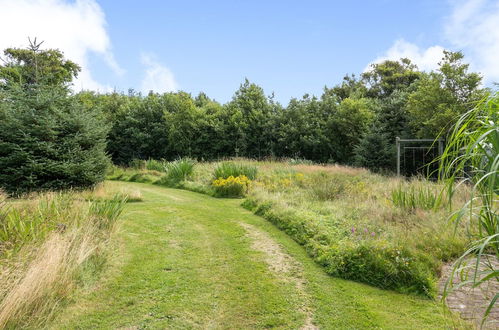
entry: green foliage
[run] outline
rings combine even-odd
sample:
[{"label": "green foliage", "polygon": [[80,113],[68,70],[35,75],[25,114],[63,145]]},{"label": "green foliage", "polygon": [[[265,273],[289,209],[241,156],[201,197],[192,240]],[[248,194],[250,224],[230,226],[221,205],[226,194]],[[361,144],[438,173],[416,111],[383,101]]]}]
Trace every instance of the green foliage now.
[{"label": "green foliage", "polygon": [[27,49],[8,49],[4,52],[8,58],[0,68],[0,186],[12,195],[32,191],[89,187],[103,180],[109,161],[105,152],[107,129],[107,125],[101,122],[99,111],[86,109],[74,98],[69,95],[68,85],[79,70],[78,66],[72,62],[64,59],[62,53],[57,50],[40,50],[36,41]]},{"label": "green foliage", "polygon": [[90,213],[95,215],[95,219],[98,229],[108,229],[112,228],[116,221],[119,217],[123,211],[124,207],[127,202],[128,197],[122,194],[116,194],[110,199],[104,199],[94,200],[90,205]]},{"label": "green foliage", "polygon": [[273,109],[275,106],[272,101],[265,96],[263,89],[255,84],[250,83],[247,79],[245,81],[236,92],[231,102],[227,104],[226,109],[230,116],[230,124],[227,137],[232,137],[229,141],[234,144],[234,150],[235,156],[244,156],[252,158],[261,158],[272,154],[274,135],[273,124],[274,120]]},{"label": "green foliage", "polygon": [[313,197],[321,201],[333,200],[340,196],[348,187],[350,181],[348,177],[336,175],[337,176],[331,176],[324,172],[320,172],[316,175],[312,176],[311,181],[309,184]]},{"label": "green foliage", "polygon": [[220,197],[243,197],[248,191],[251,182],[246,175],[240,175],[236,177],[231,175],[227,178],[220,178],[213,180],[212,185],[215,192],[215,196]]},{"label": "green foliage", "polygon": [[234,177],[238,177],[243,175],[252,180],[256,178],[258,170],[255,166],[240,163],[230,162],[221,162],[215,169],[213,175],[214,179],[220,179],[218,178],[226,179],[230,177],[230,176]]},{"label": "green foliage", "polygon": [[355,150],[354,164],[357,166],[364,167],[374,172],[384,172],[388,169],[393,168],[394,160],[394,147],[387,135],[373,127],[360,141],[354,150]]},{"label": "green foliage", "polygon": [[483,97],[483,90],[480,89],[481,77],[478,73],[468,73],[468,69],[469,65],[462,63],[463,55],[459,52],[445,52],[442,61],[438,70],[430,73],[422,75],[421,79],[416,83],[416,88],[414,92],[410,94],[407,103],[407,110],[411,118],[411,124],[417,136],[421,138],[435,138],[448,132],[456,122],[457,118],[466,112],[479,100]]},{"label": "green foliage", "polygon": [[77,64],[69,60],[64,59],[63,53],[56,49],[40,50],[41,43],[37,43],[36,39],[25,49],[13,48],[9,48],[4,51],[3,65],[0,66],[0,88],[5,86],[18,85],[27,88],[39,85],[46,85],[58,87],[67,87],[76,76],[81,69]]},{"label": "green foliage", "polygon": [[408,210],[412,210],[419,209],[428,210],[435,209],[441,206],[442,200],[440,194],[436,194],[431,188],[427,187],[417,187],[411,186],[408,188],[401,185],[395,189],[391,193],[391,199],[394,205],[401,208]]},{"label": "green foliage", "polygon": [[[145,169],[150,170],[161,172],[167,172],[167,162],[163,160],[160,160],[151,159],[142,162],[145,164]],[[141,169],[141,167],[137,167],[131,166],[138,169]]]},{"label": "green foliage", "polygon": [[411,62],[410,59],[404,58],[399,61],[394,61],[388,60],[381,63],[373,64],[371,70],[367,71],[362,74],[362,79],[367,87],[366,94],[370,97],[377,99],[382,99],[388,97],[397,90],[403,90],[407,88],[418,79],[421,73],[417,69],[416,65]]},{"label": "green foliage", "polygon": [[99,121],[96,113],[85,110],[73,99],[68,97],[64,89],[48,86],[42,86],[34,90],[28,91],[18,87],[9,88],[8,96],[9,102],[4,102],[0,110],[0,186],[12,195],[32,191],[90,187],[103,180],[109,161],[105,152],[107,127]]},{"label": "green foliage", "polygon": [[166,174],[157,181],[156,184],[164,185],[169,186],[176,186],[181,182],[187,180],[193,173],[195,164],[194,160],[187,158],[183,158],[170,162],[164,162],[164,171]]},{"label": "green foliage", "polygon": [[[471,183],[473,188],[469,201],[458,211],[453,214],[452,219],[458,224],[464,222],[468,225],[473,241],[469,249],[455,262],[453,272],[446,285],[446,294],[454,287],[454,278],[459,276],[462,280],[461,285],[469,284],[475,288],[485,284],[489,281],[495,281],[499,276],[499,271],[496,264],[490,260],[496,260],[499,253],[499,216],[498,211],[499,173],[499,94],[497,92],[480,102],[477,106],[460,117],[453,129],[441,159],[441,163],[439,172],[440,178],[446,182],[449,199],[457,191],[458,182],[463,180]],[[490,303],[483,317],[484,322],[497,301],[497,293]],[[473,256],[475,260],[469,261]]]},{"label": "green foliage", "polygon": [[124,165],[128,164],[135,159],[160,159],[169,157],[168,144],[169,127],[165,117],[163,106],[159,98],[154,94],[142,99],[135,96],[131,96],[128,103],[123,105],[121,109],[115,114],[112,122],[112,126],[109,133],[107,149],[115,163]]}]

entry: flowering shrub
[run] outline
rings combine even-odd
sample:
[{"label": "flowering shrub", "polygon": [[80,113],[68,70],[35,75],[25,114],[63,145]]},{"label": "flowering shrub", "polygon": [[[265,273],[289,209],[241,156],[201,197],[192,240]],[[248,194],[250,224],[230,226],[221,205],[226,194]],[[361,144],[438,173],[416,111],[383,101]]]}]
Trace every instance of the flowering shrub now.
[{"label": "flowering shrub", "polygon": [[215,191],[215,195],[221,197],[241,197],[245,195],[249,188],[251,181],[248,177],[244,175],[240,175],[235,177],[232,175],[225,179],[221,177],[217,179],[213,180],[212,185]]}]

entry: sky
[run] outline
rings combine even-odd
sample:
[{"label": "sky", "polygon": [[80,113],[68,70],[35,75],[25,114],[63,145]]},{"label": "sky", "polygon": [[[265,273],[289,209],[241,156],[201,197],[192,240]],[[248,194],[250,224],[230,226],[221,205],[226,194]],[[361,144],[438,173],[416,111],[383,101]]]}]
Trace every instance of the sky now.
[{"label": "sky", "polygon": [[389,59],[410,58],[423,70],[434,70],[442,57],[443,49],[462,51],[472,70],[482,73],[486,86],[499,80],[499,0],[390,0],[310,1],[276,0],[229,1],[103,0],[0,0],[0,49],[26,46],[29,37],[44,41],[43,47],[61,49],[66,57],[81,65],[82,71],[73,86],[75,91],[86,89],[102,92],[135,90],[145,93],[183,90],[195,96],[201,91],[222,103],[229,101],[245,78],[261,86],[268,95],[274,93],[275,99],[285,105],[293,96],[298,98],[306,94],[320,95],[325,86],[331,87],[340,82],[346,74],[362,72],[369,69],[370,64]]}]

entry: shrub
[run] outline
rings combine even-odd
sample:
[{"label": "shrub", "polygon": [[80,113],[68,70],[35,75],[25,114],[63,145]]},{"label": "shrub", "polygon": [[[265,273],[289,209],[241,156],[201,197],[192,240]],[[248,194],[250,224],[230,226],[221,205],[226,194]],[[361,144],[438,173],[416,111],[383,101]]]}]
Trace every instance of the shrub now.
[{"label": "shrub", "polygon": [[231,162],[221,162],[217,167],[214,172],[214,178],[217,179],[221,178],[226,179],[230,177],[230,176],[234,177],[238,177],[243,175],[247,177],[247,178],[251,180],[255,180],[257,173],[257,168],[254,166],[237,163]]},{"label": "shrub", "polygon": [[194,168],[195,163],[194,160],[187,158],[182,158],[175,161],[170,162],[165,165],[168,178],[175,182],[185,181],[187,179],[192,175]]},{"label": "shrub", "polygon": [[395,157],[393,143],[389,139],[388,135],[382,132],[379,128],[373,127],[359,142],[359,143],[354,149],[355,152],[354,161],[355,166],[365,167],[374,172],[386,172],[386,170],[393,169],[393,166]]},{"label": "shrub", "polygon": [[219,197],[243,197],[248,190],[251,181],[245,175],[241,175],[236,177],[230,175],[227,179],[222,178],[216,179],[212,182],[212,184],[215,190],[215,195]]},{"label": "shrub", "polygon": [[105,152],[107,128],[99,119],[99,111],[85,109],[72,98],[66,95],[66,89],[46,86],[27,91],[13,86],[9,91],[9,101],[0,106],[0,186],[12,195],[33,191],[91,187],[104,179],[109,160]]}]

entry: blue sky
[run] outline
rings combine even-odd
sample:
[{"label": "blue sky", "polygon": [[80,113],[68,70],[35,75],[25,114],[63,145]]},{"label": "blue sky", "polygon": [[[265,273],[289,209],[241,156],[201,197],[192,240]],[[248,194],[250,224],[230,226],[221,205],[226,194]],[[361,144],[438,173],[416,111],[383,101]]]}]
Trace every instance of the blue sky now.
[{"label": "blue sky", "polygon": [[[4,15],[0,12],[0,29],[2,19],[20,20],[23,16],[32,15],[35,23],[9,36],[0,35],[0,47],[23,44],[28,36],[36,36],[47,41],[47,46],[61,48],[67,56],[82,64],[84,71],[74,87],[103,91],[114,89],[125,91],[129,88],[145,92],[152,88],[160,92],[180,89],[194,94],[203,91],[220,102],[228,101],[245,77],[262,86],[268,94],[274,92],[277,100],[286,104],[291,97],[300,97],[306,93],[319,95],[325,85],[331,86],[339,82],[346,73],[361,73],[374,61],[403,56],[412,57],[421,68],[429,70],[435,67],[441,55],[442,49],[463,50],[474,69],[482,72],[488,81],[499,80],[499,67],[488,53],[499,50],[499,1],[475,0],[445,1],[430,0],[410,1],[397,0],[345,1],[142,1],[81,0],[75,1],[51,0],[0,0]],[[490,40],[483,36],[484,31],[489,34]],[[41,11],[47,14],[38,17]]]}]

